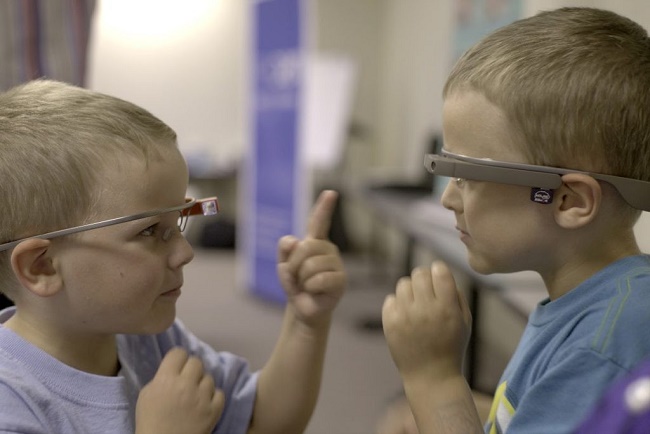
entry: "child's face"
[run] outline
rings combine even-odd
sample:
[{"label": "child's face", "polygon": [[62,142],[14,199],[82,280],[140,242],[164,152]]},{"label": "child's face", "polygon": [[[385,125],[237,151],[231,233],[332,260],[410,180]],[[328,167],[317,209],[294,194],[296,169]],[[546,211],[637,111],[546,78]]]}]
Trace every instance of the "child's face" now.
[{"label": "child's face", "polygon": [[[62,280],[63,291],[58,295],[57,306],[63,327],[86,332],[104,334],[127,333],[156,333],[168,328],[175,316],[175,306],[183,280],[183,266],[192,260],[193,254],[191,247],[182,235],[175,231],[169,240],[164,240],[161,235],[167,227],[175,227],[179,215],[177,212],[84,232],[76,237],[54,246],[57,250],[55,258]],[[107,169],[104,181],[108,187],[99,204],[100,220],[183,204],[188,183],[188,172],[184,161],[177,150],[165,152],[163,161],[151,161],[147,169],[142,162],[129,161],[117,169]]]},{"label": "child's face", "polygon": [[[537,271],[550,264],[545,264],[541,249],[550,248],[553,243],[550,228],[552,206],[536,204],[529,199],[530,188],[526,187],[466,180],[459,183],[452,179],[446,188],[442,198],[443,205],[455,213],[461,240],[467,247],[469,264],[480,273],[510,272],[533,269]],[[453,94],[444,101],[443,115],[444,148],[448,151],[473,157],[523,163],[527,162],[515,144],[515,138],[502,111],[478,93],[468,91]]]}]

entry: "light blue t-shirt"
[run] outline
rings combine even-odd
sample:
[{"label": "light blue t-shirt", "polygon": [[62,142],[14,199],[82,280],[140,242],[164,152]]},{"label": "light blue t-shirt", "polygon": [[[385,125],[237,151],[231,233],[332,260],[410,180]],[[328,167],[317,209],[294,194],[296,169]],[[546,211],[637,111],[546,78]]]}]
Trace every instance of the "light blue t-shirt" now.
[{"label": "light blue t-shirt", "polygon": [[[257,374],[249,372],[248,363],[243,359],[229,353],[215,351],[192,334],[177,320],[169,329],[159,335],[117,335],[121,372],[115,377],[94,375],[71,368],[26,341],[9,329],[0,325],[0,433],[54,433],[77,433],[82,434],[107,433],[124,434],[134,432],[134,413],[139,390],[153,378],[165,353],[173,347],[183,347],[191,354],[201,358],[206,371],[213,374],[216,386],[226,395],[226,405],[214,433],[246,433],[251,418],[256,391]],[[0,324],[4,322],[16,311],[13,307],[0,311]]]},{"label": "light blue t-shirt", "polygon": [[543,301],[531,315],[521,340],[499,383],[489,420],[485,427],[485,433],[532,434],[548,434],[571,433],[594,405],[612,380],[628,373],[645,358],[650,357],[650,257],[646,255],[623,258],[603,269],[563,296],[553,301]]}]

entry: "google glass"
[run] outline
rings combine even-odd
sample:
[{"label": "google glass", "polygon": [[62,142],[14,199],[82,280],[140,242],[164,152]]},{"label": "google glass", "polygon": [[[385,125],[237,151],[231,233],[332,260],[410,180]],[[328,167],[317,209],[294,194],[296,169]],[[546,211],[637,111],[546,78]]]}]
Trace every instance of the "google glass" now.
[{"label": "google glass", "polygon": [[186,198],[184,204],[178,206],[147,211],[140,213],[130,215],[82,225],[37,235],[35,235],[0,244],[0,252],[8,250],[14,247],[23,241],[34,238],[43,239],[49,239],[114,225],[172,212],[179,212],[178,227],[179,231],[183,232],[186,226],[188,217],[195,215],[216,215],[219,210],[219,206],[217,197],[210,197],[202,199]]},{"label": "google glass", "polygon": [[561,176],[570,173],[583,173],[595,179],[609,183],[618,191],[626,202],[634,208],[650,212],[650,182],[629,178],[568,169],[518,163],[505,162],[482,158],[474,158],[442,150],[440,154],[425,154],[424,165],[429,172],[436,175],[479,181],[485,181],[498,183],[531,187],[531,200],[541,203],[552,203],[552,190],[559,188],[563,184]]}]

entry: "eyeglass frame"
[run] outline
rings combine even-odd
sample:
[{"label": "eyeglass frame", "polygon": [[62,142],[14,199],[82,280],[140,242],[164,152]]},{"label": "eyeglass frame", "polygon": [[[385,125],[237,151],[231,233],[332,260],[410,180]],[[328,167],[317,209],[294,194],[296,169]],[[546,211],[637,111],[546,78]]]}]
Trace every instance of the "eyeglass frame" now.
[{"label": "eyeglass frame", "polygon": [[630,206],[643,211],[650,211],[650,182],[631,178],[596,173],[577,170],[520,163],[506,162],[484,158],[476,158],[450,152],[442,149],[440,154],[427,154],[424,158],[424,165],[428,172],[437,175],[479,181],[484,181],[549,190],[558,189],[562,184],[561,175],[574,173],[585,174],[595,179],[609,183],[616,189]]},{"label": "eyeglass frame", "polygon": [[31,239],[51,239],[82,232],[119,224],[177,211],[179,211],[183,220],[179,227],[180,233],[185,229],[187,218],[194,215],[216,215],[219,211],[219,205],[217,196],[207,198],[197,199],[190,197],[186,198],[184,204],[172,207],[152,210],[134,214],[81,225],[45,233],[26,237],[0,244],[0,252],[9,250],[26,240]]}]

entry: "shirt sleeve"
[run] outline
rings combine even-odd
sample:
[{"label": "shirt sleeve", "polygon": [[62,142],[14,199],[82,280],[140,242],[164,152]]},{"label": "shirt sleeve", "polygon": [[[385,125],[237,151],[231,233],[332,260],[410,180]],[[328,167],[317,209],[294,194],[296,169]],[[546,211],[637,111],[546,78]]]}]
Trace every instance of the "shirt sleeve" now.
[{"label": "shirt sleeve", "polygon": [[615,363],[595,351],[585,350],[577,350],[547,370],[540,379],[527,389],[522,397],[515,396],[506,389],[506,396],[516,409],[507,429],[507,434],[541,433],[552,434],[571,433],[595,404],[607,386],[616,378],[627,372]]},{"label": "shirt sleeve", "polygon": [[650,426],[650,359],[647,359],[630,374],[614,382],[600,399],[598,405],[591,410],[590,414],[576,430],[575,434],[588,434],[641,433],[646,432]]},{"label": "shirt sleeve", "polygon": [[35,433],[49,433],[47,421],[40,421],[41,412],[37,409],[31,409],[27,400],[20,396],[18,392],[4,383],[0,382],[0,414],[0,433],[22,433],[26,434]]}]

